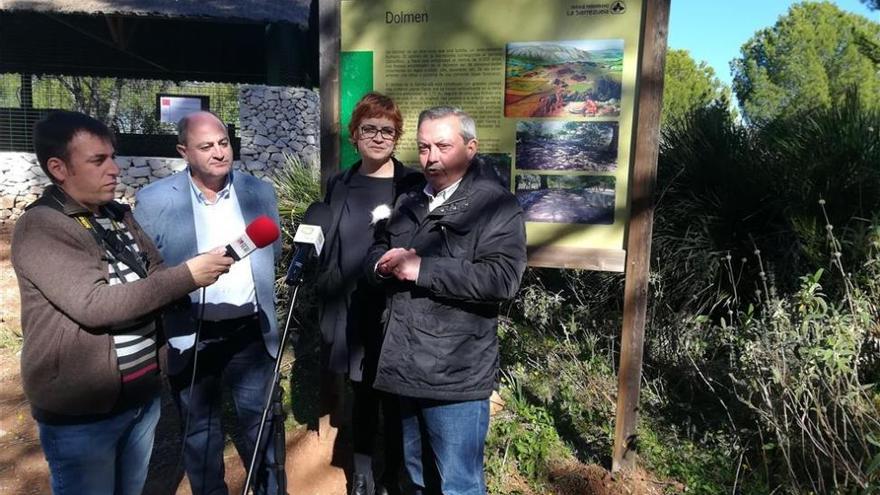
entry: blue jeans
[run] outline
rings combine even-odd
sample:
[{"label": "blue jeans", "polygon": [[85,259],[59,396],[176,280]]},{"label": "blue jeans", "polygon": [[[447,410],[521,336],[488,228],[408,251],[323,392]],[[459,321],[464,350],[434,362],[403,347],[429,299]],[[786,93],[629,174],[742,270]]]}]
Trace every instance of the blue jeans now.
[{"label": "blue jeans", "polygon": [[109,418],[89,423],[68,425],[55,425],[38,422],[40,441],[49,465],[52,490],[54,495],[140,495],[145,482],[157,423],[160,412],[160,400],[158,397],[145,406],[128,410]]},{"label": "blue jeans", "polygon": [[[253,319],[254,325],[243,328],[222,329],[216,333],[209,323],[202,330],[202,341],[199,346],[195,385],[190,389],[192,362],[184,372],[170,377],[175,399],[180,411],[182,428],[189,421],[184,450],[184,465],[194,495],[228,495],[228,489],[224,481],[225,471],[223,455],[225,444],[221,423],[222,409],[222,387],[228,387],[231,392],[239,425],[243,433],[245,448],[243,463],[246,470],[250,464],[257,432],[273,373],[274,361],[265,349],[258,323]],[[270,414],[261,442],[261,449],[267,453],[257,464],[252,484],[256,494],[274,494],[277,490],[276,476],[270,468],[274,464],[275,458],[272,446],[273,430]],[[219,338],[214,338],[218,333],[226,334]]]},{"label": "blue jeans", "polygon": [[473,401],[455,402],[400,397],[401,408],[404,460],[407,472],[417,494],[425,493],[426,487],[422,457],[422,443],[423,433],[428,440],[440,478],[440,491],[445,495],[484,495],[486,491],[483,469],[484,446],[489,420],[489,399]]}]

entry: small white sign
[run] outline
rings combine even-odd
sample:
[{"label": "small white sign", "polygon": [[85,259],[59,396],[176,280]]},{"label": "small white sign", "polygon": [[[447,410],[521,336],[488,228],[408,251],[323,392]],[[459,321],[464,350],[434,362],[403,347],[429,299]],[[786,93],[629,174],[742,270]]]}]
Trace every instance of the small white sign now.
[{"label": "small white sign", "polygon": [[159,95],[159,112],[160,122],[165,123],[176,124],[186,115],[203,109],[203,99],[198,97]]}]

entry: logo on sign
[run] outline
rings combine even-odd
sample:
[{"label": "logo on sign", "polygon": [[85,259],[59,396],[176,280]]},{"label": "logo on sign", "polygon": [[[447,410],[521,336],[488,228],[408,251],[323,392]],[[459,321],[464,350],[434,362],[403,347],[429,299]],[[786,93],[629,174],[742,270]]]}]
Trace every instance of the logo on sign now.
[{"label": "logo on sign", "polygon": [[611,3],[610,10],[612,14],[623,14],[626,10],[626,6],[624,2],[622,1],[616,1]]}]

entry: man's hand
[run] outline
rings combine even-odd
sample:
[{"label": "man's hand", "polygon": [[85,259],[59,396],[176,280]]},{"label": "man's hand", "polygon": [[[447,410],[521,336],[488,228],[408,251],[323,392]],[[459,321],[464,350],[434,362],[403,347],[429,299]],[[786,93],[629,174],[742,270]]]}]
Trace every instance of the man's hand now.
[{"label": "man's hand", "polygon": [[194,257],[187,261],[186,264],[197,286],[204,287],[213,284],[222,274],[227,273],[234,260],[225,255],[225,248],[219,247],[205,253]]},{"label": "man's hand", "polygon": [[385,253],[379,260],[376,267],[376,271],[380,276],[387,277],[393,276],[399,280],[404,281],[417,281],[419,272],[421,259],[416,253],[415,249],[393,248]]}]

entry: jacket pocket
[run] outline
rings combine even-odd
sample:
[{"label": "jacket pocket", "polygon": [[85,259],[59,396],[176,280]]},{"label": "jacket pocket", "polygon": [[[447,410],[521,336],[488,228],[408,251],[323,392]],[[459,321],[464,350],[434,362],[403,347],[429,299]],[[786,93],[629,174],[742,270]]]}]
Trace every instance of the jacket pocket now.
[{"label": "jacket pocket", "polygon": [[433,386],[456,389],[466,389],[473,378],[472,369],[484,356],[485,339],[481,338],[476,327],[464,325],[444,325],[441,321],[431,325],[413,325],[412,341],[413,362],[422,370],[426,381]]},{"label": "jacket pocket", "polygon": [[444,254],[449,257],[458,258],[472,259],[472,249],[470,245],[472,241],[472,237],[470,236],[471,226],[465,224],[454,222],[440,221],[437,225],[441,238]]}]

